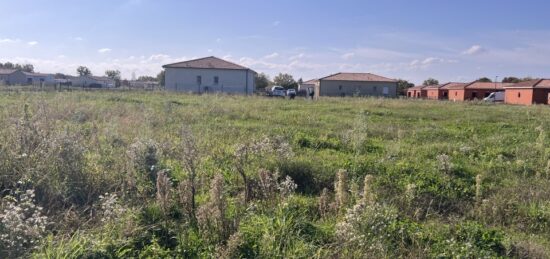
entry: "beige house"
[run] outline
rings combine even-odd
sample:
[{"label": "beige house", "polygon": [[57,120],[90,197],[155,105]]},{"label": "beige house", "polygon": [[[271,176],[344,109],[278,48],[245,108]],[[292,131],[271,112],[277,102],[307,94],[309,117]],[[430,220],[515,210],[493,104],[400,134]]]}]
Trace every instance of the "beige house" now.
[{"label": "beige house", "polygon": [[310,93],[314,93],[314,94],[319,92],[319,81],[318,79],[314,79],[312,80],[306,81],[299,85],[298,87],[298,91],[302,91],[306,93],[309,96]]},{"label": "beige house", "polygon": [[171,64],[164,65],[165,73],[165,89],[169,91],[199,93],[209,93],[220,92],[234,94],[252,94],[255,88],[255,82],[254,78],[257,72],[237,64],[214,57],[203,58]]},{"label": "beige house", "polygon": [[315,91],[315,97],[322,96],[339,96],[343,97],[348,96],[364,96],[387,97],[393,98],[397,96],[397,80],[391,79],[381,76],[368,73],[338,73],[333,75],[319,79],[318,91]]}]

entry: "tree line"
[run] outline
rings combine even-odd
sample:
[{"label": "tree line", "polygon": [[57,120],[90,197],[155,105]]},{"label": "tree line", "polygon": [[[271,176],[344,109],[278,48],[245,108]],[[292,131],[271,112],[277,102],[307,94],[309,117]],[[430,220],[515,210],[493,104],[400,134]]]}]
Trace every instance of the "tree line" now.
[{"label": "tree line", "polygon": [[15,64],[10,62],[2,63],[0,61],[0,69],[6,69],[21,70],[21,71],[33,73],[34,71],[34,66],[31,64]]}]

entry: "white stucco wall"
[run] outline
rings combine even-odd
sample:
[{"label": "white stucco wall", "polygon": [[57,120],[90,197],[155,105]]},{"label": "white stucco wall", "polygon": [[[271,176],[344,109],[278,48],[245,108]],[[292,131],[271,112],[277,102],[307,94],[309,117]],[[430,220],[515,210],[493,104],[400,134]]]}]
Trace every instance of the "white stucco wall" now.
[{"label": "white stucco wall", "polygon": [[[194,93],[215,92],[220,92],[236,94],[252,94],[255,88],[254,79],[254,72],[250,70],[238,70],[216,69],[204,69],[182,68],[166,68],[165,79],[165,87],[167,91],[190,92]],[[201,76],[202,81],[200,85],[198,84],[197,77]],[[215,84],[214,79],[217,75],[218,79],[218,84]]]},{"label": "white stucco wall", "polygon": [[322,80],[320,84],[320,88],[319,92],[320,96],[352,96],[356,95],[361,96],[369,96],[392,97],[397,97],[397,82],[365,82],[343,81],[328,81]]}]

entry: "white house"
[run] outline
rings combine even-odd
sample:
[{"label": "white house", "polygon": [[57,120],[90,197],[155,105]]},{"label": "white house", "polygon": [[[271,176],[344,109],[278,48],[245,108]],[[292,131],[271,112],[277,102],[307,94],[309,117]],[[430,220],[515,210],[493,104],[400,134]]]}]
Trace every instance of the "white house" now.
[{"label": "white house", "polygon": [[219,92],[237,94],[252,94],[255,88],[255,79],[256,72],[250,69],[215,57],[208,57],[204,58],[164,65],[165,73],[165,86],[166,90],[171,91],[199,93]]},{"label": "white house", "polygon": [[83,87],[105,88],[114,88],[116,82],[112,79],[107,77],[103,77],[95,76],[87,75],[89,76],[80,76],[72,79],[72,86]]}]

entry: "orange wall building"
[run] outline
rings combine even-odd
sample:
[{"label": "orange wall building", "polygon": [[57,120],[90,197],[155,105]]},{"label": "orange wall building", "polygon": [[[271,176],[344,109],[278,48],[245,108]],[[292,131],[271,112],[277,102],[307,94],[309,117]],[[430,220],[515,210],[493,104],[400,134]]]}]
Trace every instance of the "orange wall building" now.
[{"label": "orange wall building", "polygon": [[427,92],[424,88],[426,87],[424,86],[417,86],[407,89],[407,97],[412,98],[426,98],[427,96]]},{"label": "orange wall building", "polygon": [[485,82],[473,82],[468,84],[457,85],[449,87],[449,99],[455,101],[480,100],[482,100],[490,95],[491,93],[504,91],[504,87],[512,84],[501,83]]},{"label": "orange wall building", "polygon": [[516,84],[505,86],[505,103],[510,104],[524,105],[541,104],[550,104],[550,79],[539,79],[537,80],[533,80],[522,82]]}]

